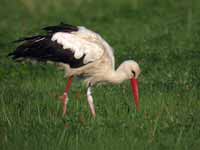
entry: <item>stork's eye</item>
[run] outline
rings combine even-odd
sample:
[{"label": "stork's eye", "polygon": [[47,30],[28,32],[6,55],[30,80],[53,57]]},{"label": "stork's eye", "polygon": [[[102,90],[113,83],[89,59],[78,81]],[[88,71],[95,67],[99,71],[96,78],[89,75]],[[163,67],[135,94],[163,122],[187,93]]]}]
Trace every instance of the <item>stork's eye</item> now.
[{"label": "stork's eye", "polygon": [[135,71],[132,71],[133,76],[135,77]]}]

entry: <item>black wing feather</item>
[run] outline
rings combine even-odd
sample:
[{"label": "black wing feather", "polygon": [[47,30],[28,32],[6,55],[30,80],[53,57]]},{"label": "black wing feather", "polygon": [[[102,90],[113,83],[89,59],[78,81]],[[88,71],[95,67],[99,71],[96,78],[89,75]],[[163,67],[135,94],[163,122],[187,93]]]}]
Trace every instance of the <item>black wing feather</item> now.
[{"label": "black wing feather", "polygon": [[52,35],[46,34],[48,35],[40,35],[29,37],[22,38],[14,42],[21,42],[23,43],[19,45],[14,52],[8,54],[8,56],[11,56],[11,58],[17,60],[23,58],[29,58],[34,59],[40,61],[47,61],[47,60],[69,64],[71,68],[75,68],[80,67],[87,64],[82,63],[85,56],[84,54],[80,59],[76,59],[74,56],[74,52],[72,50],[68,49],[63,49],[62,45],[58,44],[56,41],[52,41],[51,39],[54,32],[68,32],[77,31],[78,29],[77,27],[70,25],[61,23],[59,26],[50,26],[43,29],[47,31],[47,32],[52,34]]},{"label": "black wing feather", "polygon": [[27,41],[34,41],[47,37],[42,35],[41,35],[38,35],[34,36],[21,38],[17,40],[14,41],[14,43],[22,42]]}]

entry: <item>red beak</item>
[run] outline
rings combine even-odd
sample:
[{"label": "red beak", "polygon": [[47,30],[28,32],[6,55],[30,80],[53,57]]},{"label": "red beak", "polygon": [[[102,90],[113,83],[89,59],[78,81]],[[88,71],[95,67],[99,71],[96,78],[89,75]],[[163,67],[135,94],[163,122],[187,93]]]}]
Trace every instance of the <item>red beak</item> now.
[{"label": "red beak", "polygon": [[137,111],[140,111],[139,100],[139,91],[138,84],[138,80],[134,78],[131,79],[131,84],[134,98],[135,103]]}]

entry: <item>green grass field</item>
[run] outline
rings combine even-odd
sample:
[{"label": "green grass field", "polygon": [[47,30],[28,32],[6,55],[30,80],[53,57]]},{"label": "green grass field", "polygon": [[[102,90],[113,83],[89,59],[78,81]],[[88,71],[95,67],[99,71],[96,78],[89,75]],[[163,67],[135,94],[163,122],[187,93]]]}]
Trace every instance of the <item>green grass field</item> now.
[{"label": "green grass field", "polygon": [[[101,150],[130,150],[134,149],[141,150],[197,150],[200,146],[200,19],[200,2],[196,0],[103,0],[56,0],[18,0],[12,1],[0,0],[0,150],[11,150],[40,150],[45,149],[59,150],[63,149],[70,150],[88,149]],[[62,106],[57,97],[63,94],[67,80],[63,78],[64,73],[53,65],[39,64],[17,64],[5,56],[17,46],[11,42],[24,36],[40,33],[40,29],[45,26],[57,24],[61,21],[76,25],[83,25],[101,34],[115,49],[116,67],[125,59],[133,59],[139,62],[142,72],[140,78],[141,112],[136,112],[130,87],[129,81],[117,86],[97,86],[93,92],[97,115],[95,121],[91,116],[86,98],[86,87],[77,80],[73,83],[69,96],[68,115],[62,118]]]}]

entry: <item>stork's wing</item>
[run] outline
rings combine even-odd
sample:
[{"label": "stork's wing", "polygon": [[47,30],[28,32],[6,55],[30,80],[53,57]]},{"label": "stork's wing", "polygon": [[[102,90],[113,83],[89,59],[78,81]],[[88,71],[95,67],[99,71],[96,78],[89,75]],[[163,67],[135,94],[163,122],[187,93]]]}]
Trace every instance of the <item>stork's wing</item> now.
[{"label": "stork's wing", "polygon": [[35,59],[41,61],[45,61],[47,60],[69,64],[71,68],[75,68],[80,67],[94,61],[98,59],[102,56],[104,51],[101,46],[96,43],[82,38],[72,33],[79,32],[75,27],[68,25],[64,26],[64,25],[60,26],[52,26],[44,28],[44,29],[48,31],[48,35],[41,35],[19,39],[17,42],[23,42],[22,44],[17,47],[15,51],[9,54],[13,59],[24,58],[30,58]]},{"label": "stork's wing", "polygon": [[34,59],[40,61],[47,61],[47,60],[56,62],[60,62],[65,63],[70,65],[70,67],[75,68],[80,67],[84,65],[83,60],[85,56],[84,54],[81,58],[77,59],[74,56],[74,52],[70,49],[63,49],[62,45],[52,41],[51,39],[47,37],[42,37],[44,38],[33,40],[34,39],[25,42],[19,46],[17,47],[15,51],[9,54],[9,56],[12,56],[12,58],[17,60],[23,58],[29,58]]}]

